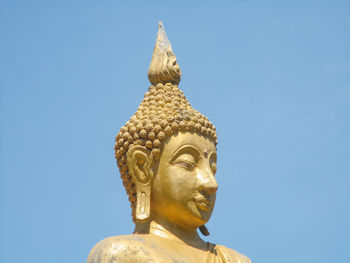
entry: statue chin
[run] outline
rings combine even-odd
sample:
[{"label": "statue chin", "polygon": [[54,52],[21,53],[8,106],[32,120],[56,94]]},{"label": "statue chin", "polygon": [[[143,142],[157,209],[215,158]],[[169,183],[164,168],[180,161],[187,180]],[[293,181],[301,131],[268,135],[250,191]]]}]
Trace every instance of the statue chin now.
[{"label": "statue chin", "polygon": [[180,81],[181,71],[162,24],[160,23],[156,42],[148,76],[152,84],[134,115],[120,130],[116,137],[115,154],[123,182],[130,201],[135,229],[132,235],[109,237],[99,242],[91,251],[88,258],[88,263],[147,262],[160,262],[164,263],[185,262],[233,262],[250,263],[249,259],[236,251],[219,245],[215,245],[204,241],[199,235],[197,229],[206,237],[210,234],[204,224],[208,222],[214,209],[218,184],[215,177],[217,166],[217,154],[216,150],[217,140],[216,129],[209,119],[192,108],[181,90],[177,86]]}]

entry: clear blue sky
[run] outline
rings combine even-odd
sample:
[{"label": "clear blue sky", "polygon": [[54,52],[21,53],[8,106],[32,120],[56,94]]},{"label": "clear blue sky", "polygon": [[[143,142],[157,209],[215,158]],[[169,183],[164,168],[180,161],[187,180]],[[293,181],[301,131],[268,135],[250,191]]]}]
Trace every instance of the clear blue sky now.
[{"label": "clear blue sky", "polygon": [[147,73],[156,36],[158,21],[162,19],[183,73],[180,86],[193,106],[212,120],[218,131],[218,171],[219,191],[214,215],[208,225],[211,234],[208,240],[234,248],[249,256],[256,263],[348,263],[350,255],[350,1],[190,1],[79,1],[0,1],[0,203],[1,207],[0,236],[0,263],[57,263],[84,262],[94,243],[108,236],[132,233],[131,211],[114,160],[114,136],[135,111],[149,85]]}]

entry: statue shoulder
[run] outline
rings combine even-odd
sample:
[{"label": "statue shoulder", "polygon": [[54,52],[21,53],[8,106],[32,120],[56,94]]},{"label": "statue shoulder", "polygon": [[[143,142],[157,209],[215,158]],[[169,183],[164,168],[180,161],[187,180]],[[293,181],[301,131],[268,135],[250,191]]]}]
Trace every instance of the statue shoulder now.
[{"label": "statue shoulder", "polygon": [[233,249],[231,249],[221,245],[216,245],[215,248],[217,249],[218,253],[222,255],[224,257],[226,257],[227,262],[238,263],[251,263],[251,260],[246,256]]},{"label": "statue shoulder", "polygon": [[147,244],[147,239],[144,238],[138,235],[127,235],[123,236],[119,236],[109,237],[97,243],[90,252],[88,258],[87,263],[108,263],[131,262],[140,262],[155,263],[157,262],[154,256],[152,249]]}]

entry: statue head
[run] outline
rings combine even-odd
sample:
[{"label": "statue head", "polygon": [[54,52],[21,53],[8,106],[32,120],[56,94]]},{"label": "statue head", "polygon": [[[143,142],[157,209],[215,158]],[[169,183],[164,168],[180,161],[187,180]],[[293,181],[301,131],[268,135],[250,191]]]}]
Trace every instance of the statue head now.
[{"label": "statue head", "polygon": [[136,112],[120,130],[116,137],[115,153],[123,184],[127,192],[132,209],[133,222],[146,222],[151,217],[163,218],[184,227],[198,227],[204,225],[209,219],[214,208],[216,191],[218,186],[214,176],[216,171],[216,146],[217,142],[216,129],[210,121],[192,107],[178,86],[181,76],[181,72],[163,27],[160,23],[156,42],[148,75],[151,84]]}]

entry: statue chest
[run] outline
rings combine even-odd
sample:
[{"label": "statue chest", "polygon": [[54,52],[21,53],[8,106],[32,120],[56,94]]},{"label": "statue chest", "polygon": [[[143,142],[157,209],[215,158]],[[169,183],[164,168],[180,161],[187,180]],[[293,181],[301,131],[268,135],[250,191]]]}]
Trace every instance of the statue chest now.
[{"label": "statue chest", "polygon": [[203,249],[195,248],[181,244],[171,243],[165,242],[162,244],[154,244],[152,247],[154,258],[154,263],[199,263],[197,262],[205,263],[229,263],[230,261],[225,260],[225,257],[219,253],[212,245],[209,249]]}]

